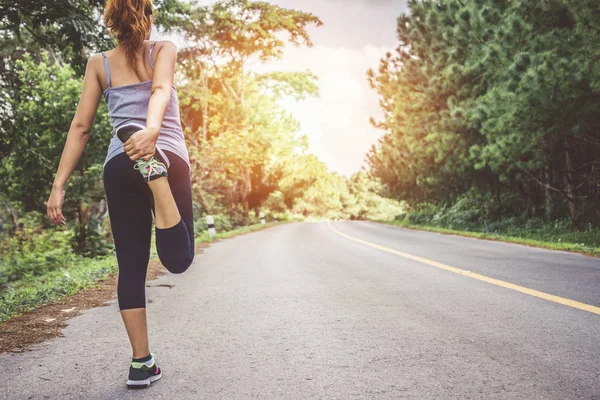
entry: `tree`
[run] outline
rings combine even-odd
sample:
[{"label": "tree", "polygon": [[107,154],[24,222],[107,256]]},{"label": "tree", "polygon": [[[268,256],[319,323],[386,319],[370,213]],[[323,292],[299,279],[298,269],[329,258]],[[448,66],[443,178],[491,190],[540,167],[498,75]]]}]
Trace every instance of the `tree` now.
[{"label": "tree", "polygon": [[[9,99],[18,98],[21,83],[15,69],[16,61],[22,59],[26,53],[40,63],[42,53],[47,54],[49,63],[69,64],[75,72],[75,76],[82,77],[89,54],[113,48],[117,44],[101,22],[105,0],[56,0],[46,1],[24,0],[1,0],[0,5],[0,157],[4,157],[11,153],[10,141],[13,136],[19,136],[19,132],[13,130],[12,117],[14,113],[10,106]],[[156,24],[170,30],[186,9],[186,5],[177,0],[154,0],[157,13]]]},{"label": "tree", "polygon": [[[14,111],[12,128],[21,134],[13,137],[10,143],[11,153],[0,161],[2,170],[7,171],[0,180],[0,190],[24,212],[44,209],[63,148],[82,88],[82,82],[70,66],[56,63],[50,66],[48,54],[41,53],[42,63],[36,63],[28,53],[16,63],[16,70],[21,83],[20,96],[10,102]],[[98,203],[104,198],[104,194],[101,181],[102,165],[111,135],[111,131],[106,104],[102,103],[97,114],[93,127],[93,133],[66,189],[67,194],[63,212],[66,218],[78,221],[77,228],[78,248],[83,251],[86,247],[87,225],[95,210],[97,217],[107,210],[98,207]]]},{"label": "tree", "polygon": [[600,72],[597,22],[600,5],[593,1],[576,2],[559,0],[539,2],[531,0],[449,0],[445,1],[410,1],[411,13],[400,16],[398,23],[399,48],[382,61],[378,72],[369,71],[370,84],[378,91],[385,118],[381,121],[372,121],[386,133],[371,150],[368,157],[373,174],[381,179],[391,195],[412,202],[451,202],[473,189],[492,193],[497,202],[501,202],[501,193],[518,193],[520,201],[508,208],[515,214],[526,212],[531,216],[568,217],[576,226],[584,219],[599,223],[600,215],[594,205],[599,199],[599,138],[597,134]]},{"label": "tree", "polygon": [[[269,182],[273,168],[272,155],[295,146],[296,123],[277,106],[275,98],[286,95],[301,98],[318,93],[311,73],[275,73],[260,75],[248,72],[247,65],[253,61],[266,61],[282,56],[284,42],[280,38],[280,33],[286,33],[293,44],[312,45],[306,29],[309,24],[321,24],[319,19],[310,14],[289,10],[264,2],[252,2],[244,0],[218,1],[210,6],[192,6],[188,18],[181,24],[185,38],[195,44],[181,51],[182,80],[189,83],[182,93],[182,118],[188,133],[188,143],[195,148],[201,162],[196,165],[201,175],[210,164],[212,176],[218,176],[221,195],[230,210],[235,210],[240,203],[247,218],[250,207],[256,207],[277,187],[274,181]],[[214,184],[201,186],[216,188]]]}]

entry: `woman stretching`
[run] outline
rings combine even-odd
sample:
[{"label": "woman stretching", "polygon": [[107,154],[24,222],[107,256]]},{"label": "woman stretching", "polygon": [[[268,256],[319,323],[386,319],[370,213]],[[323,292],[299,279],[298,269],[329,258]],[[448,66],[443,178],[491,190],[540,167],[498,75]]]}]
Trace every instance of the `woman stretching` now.
[{"label": "woman stretching", "polygon": [[177,49],[171,42],[149,42],[153,11],[152,0],[108,0],[105,9],[105,24],[117,38],[118,45],[115,49],[90,57],[86,69],[80,101],[71,125],[48,202],[48,215],[52,222],[59,225],[65,225],[62,209],[65,194],[64,187],[86,146],[101,97],[106,97],[113,134],[104,164],[103,181],[119,269],[118,284],[118,298],[120,310],[132,347],[133,355],[127,385],[133,388],[144,387],[161,378],[161,371],[149,349],[145,301],[145,281],[151,246],[152,221],[154,213],[157,251],[163,265],[172,273],[183,273],[194,260],[194,231],[189,157],[181,125],[177,94],[173,84]]}]

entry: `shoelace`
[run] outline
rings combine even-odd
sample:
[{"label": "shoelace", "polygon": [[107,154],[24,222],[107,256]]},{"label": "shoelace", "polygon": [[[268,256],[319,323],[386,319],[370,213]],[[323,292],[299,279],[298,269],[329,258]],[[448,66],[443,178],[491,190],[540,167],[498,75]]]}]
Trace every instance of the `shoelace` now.
[{"label": "shoelace", "polygon": [[142,175],[147,177],[147,181],[149,182],[151,176],[155,173],[161,173],[160,168],[167,170],[166,166],[161,162],[157,160],[153,157],[148,162],[142,159],[138,159],[134,167],[135,170],[141,170]]}]

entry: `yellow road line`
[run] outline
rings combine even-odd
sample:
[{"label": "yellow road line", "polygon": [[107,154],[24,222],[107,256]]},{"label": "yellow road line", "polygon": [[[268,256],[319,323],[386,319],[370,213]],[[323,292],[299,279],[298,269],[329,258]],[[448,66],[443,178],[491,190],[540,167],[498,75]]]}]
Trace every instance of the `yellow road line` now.
[{"label": "yellow road line", "polygon": [[392,249],[387,247],[351,236],[340,231],[335,228],[327,221],[328,227],[335,233],[348,239],[377,249],[386,252],[435,267],[441,269],[495,285],[549,301],[600,315],[600,307],[590,305],[573,300],[553,295],[507,282],[482,275],[458,268],[400,251]]}]

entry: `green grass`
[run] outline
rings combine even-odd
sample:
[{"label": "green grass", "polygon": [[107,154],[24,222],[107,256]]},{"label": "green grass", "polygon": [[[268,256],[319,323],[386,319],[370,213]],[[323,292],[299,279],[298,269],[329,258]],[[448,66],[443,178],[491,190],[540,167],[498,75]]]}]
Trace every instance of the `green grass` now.
[{"label": "green grass", "polygon": [[279,224],[283,224],[285,222],[281,222],[277,223],[268,223],[264,225],[258,224],[240,227],[234,230],[230,231],[221,232],[217,232],[216,236],[212,237],[206,231],[201,234],[196,236],[196,243],[208,243],[223,239],[229,238],[235,236],[260,230],[268,228]]},{"label": "green grass", "polygon": [[7,285],[6,290],[0,292],[0,322],[6,321],[12,317],[21,313],[49,303],[57,299],[77,293],[104,279],[110,274],[117,271],[117,265],[115,256],[109,256],[101,259],[81,259],[81,262],[71,267],[52,271],[39,276],[27,275],[20,279]]},{"label": "green grass", "polygon": [[[63,297],[75,294],[90,287],[105,279],[112,273],[118,270],[116,258],[113,254],[102,258],[94,259],[82,258],[67,268],[55,269],[42,274],[25,274],[19,279],[5,285],[4,289],[0,291],[0,323],[24,312],[29,311]],[[206,231],[196,237],[196,243],[207,243],[267,228],[277,224],[268,224],[264,225],[256,224],[235,229],[231,231],[218,233],[215,237],[210,237]],[[152,258],[156,258],[156,251],[153,239],[151,254]]]},{"label": "green grass", "polygon": [[378,222],[407,228],[440,233],[445,234],[451,234],[482,239],[495,240],[557,250],[569,251],[600,257],[600,231],[597,229],[593,230],[581,231],[574,230],[561,226],[556,227],[549,225],[541,227],[531,228],[524,228],[516,226],[508,227],[492,232],[487,232],[472,230],[460,230],[422,224],[413,224],[402,221],[394,220],[396,221],[376,221]]}]

